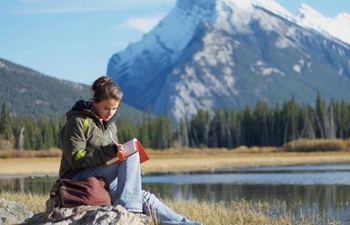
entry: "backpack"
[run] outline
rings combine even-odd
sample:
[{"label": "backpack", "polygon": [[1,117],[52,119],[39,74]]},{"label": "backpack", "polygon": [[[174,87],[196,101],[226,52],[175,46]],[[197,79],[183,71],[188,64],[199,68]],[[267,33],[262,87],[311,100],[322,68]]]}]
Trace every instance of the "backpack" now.
[{"label": "backpack", "polygon": [[46,206],[47,211],[54,209],[52,208],[74,207],[82,205],[101,206],[106,206],[111,205],[111,197],[109,191],[109,185],[105,178],[101,176],[93,176],[81,180],[61,179],[57,180],[50,192],[50,199],[47,201]]}]

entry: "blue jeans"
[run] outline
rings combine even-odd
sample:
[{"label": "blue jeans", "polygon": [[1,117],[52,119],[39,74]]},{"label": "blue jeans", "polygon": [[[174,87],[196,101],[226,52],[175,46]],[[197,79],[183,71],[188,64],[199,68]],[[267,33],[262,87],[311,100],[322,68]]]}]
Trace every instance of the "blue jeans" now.
[{"label": "blue jeans", "polygon": [[146,191],[142,190],[141,179],[141,170],[139,160],[139,154],[133,154],[124,161],[108,165],[103,165],[84,169],[84,170],[75,175],[72,179],[77,179],[75,180],[83,179],[90,176],[104,176],[107,181],[110,185],[110,191],[113,205],[123,205],[128,211],[137,212],[141,212],[150,215],[157,214],[157,220],[160,225],[200,225],[201,223],[191,221],[174,211],[164,204],[154,195]]}]

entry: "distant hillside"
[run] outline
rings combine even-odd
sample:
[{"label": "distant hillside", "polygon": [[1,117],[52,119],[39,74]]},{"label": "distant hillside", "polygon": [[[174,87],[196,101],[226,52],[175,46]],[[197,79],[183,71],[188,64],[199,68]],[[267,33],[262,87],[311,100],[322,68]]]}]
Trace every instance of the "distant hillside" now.
[{"label": "distant hillside", "polygon": [[[57,79],[25,67],[16,64],[0,58],[0,104],[7,103],[14,117],[23,117],[30,116],[38,118],[43,117],[47,118],[62,117],[66,111],[70,109],[75,102],[80,99],[87,99],[91,98],[89,86],[68,81]],[[143,115],[141,112],[123,103],[119,112],[121,118],[125,116],[135,119]]]}]

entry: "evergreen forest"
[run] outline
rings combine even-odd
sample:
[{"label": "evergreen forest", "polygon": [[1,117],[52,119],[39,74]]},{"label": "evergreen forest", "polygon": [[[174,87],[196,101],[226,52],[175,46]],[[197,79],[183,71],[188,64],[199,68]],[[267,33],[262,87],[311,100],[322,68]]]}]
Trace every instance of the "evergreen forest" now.
[{"label": "evergreen forest", "polygon": [[[240,111],[230,110],[217,110],[213,115],[202,109],[190,118],[184,118],[177,124],[173,123],[171,119],[162,116],[156,117],[145,115],[136,122],[126,117],[117,120],[118,136],[121,143],[135,137],[147,148],[158,150],[187,147],[194,148],[226,148],[231,149],[240,146],[281,146],[291,141],[299,139],[348,139],[350,135],[350,103],[343,101],[331,101],[327,103],[319,94],[314,105],[300,105],[293,97],[273,107],[262,101],[257,102],[254,108],[248,107]],[[59,138],[59,132],[64,123],[64,118],[38,118],[28,117],[12,118],[7,102],[3,102],[1,110],[0,125],[0,150],[16,149],[21,150],[44,150],[60,147]]]}]

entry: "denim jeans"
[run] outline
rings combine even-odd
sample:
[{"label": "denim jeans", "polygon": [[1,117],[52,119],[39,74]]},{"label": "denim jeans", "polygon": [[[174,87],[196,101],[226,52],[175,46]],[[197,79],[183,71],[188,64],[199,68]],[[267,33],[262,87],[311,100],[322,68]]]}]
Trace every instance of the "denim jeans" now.
[{"label": "denim jeans", "polygon": [[164,204],[154,195],[149,192],[142,190],[141,177],[141,170],[139,160],[139,154],[134,154],[123,161],[109,165],[103,165],[84,169],[72,178],[77,180],[92,176],[104,176],[107,181],[110,185],[110,191],[113,205],[123,205],[128,211],[137,212],[142,212],[150,216],[155,214],[160,225],[200,225],[201,223],[191,221],[174,211]]}]

